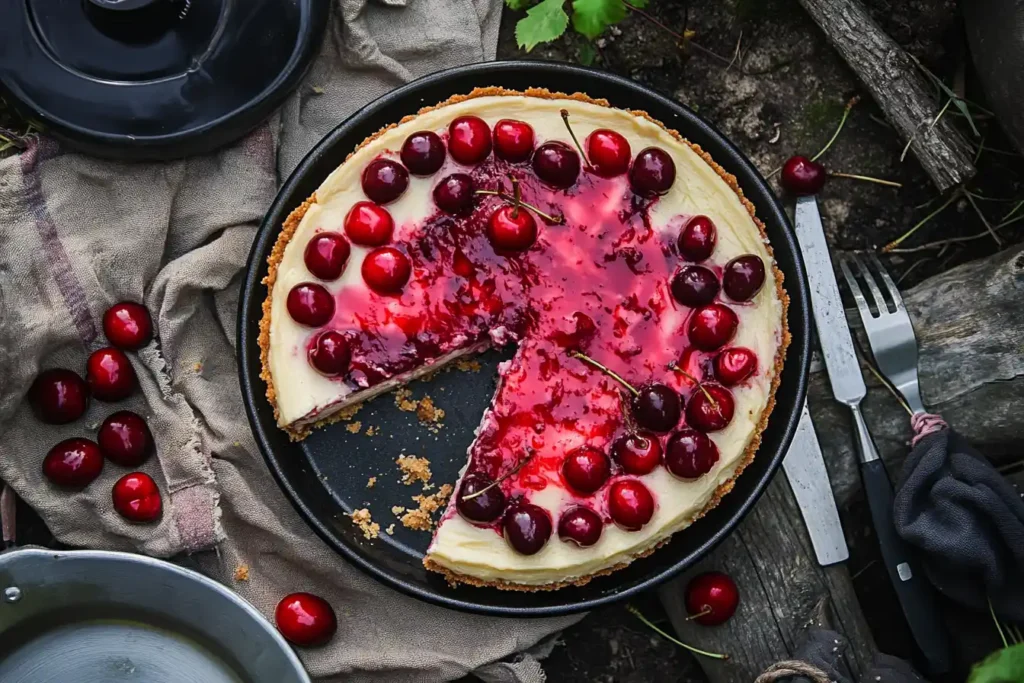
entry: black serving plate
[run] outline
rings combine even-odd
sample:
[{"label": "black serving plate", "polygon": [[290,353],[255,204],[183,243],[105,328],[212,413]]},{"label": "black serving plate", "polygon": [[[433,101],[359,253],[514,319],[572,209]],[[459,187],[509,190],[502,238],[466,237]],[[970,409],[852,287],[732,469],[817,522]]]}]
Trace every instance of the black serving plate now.
[{"label": "black serving plate", "polygon": [[[394,91],[355,114],[326,136],[292,173],[266,215],[252,249],[239,309],[240,381],[252,429],[268,465],[292,503],[319,536],[340,555],[388,585],[425,600],[461,610],[501,616],[542,616],[578,612],[622,599],[655,586],[691,566],[722,540],[751,508],[779,466],[794,433],[805,396],[809,359],[809,299],[803,266],[792,229],[773,194],[751,163],[722,135],[692,111],[629,80],[609,74],[563,64],[509,61],[464,66],[427,76]],[[407,531],[398,523],[392,537],[382,530],[393,521],[391,506],[408,504],[421,487],[401,485],[394,461],[401,452],[429,457],[435,482],[454,482],[480,418],[495,390],[495,364],[510,352],[488,352],[481,357],[482,372],[442,372],[428,383],[417,382],[410,386],[417,398],[427,393],[448,413],[436,436],[419,425],[414,414],[400,411],[388,394],[364,406],[354,419],[380,432],[373,437],[351,433],[344,422],[317,431],[302,442],[294,443],[277,427],[260,378],[258,327],[267,290],[261,283],[267,272],[267,259],[284,220],[364,138],[407,115],[478,86],[539,87],[605,98],[614,106],[644,110],[707,150],[738,182],[764,222],[790,298],[788,323],[792,338],[772,414],[755,460],[736,481],[735,488],[713,511],[650,556],[584,586],[549,592],[522,593],[467,587],[451,588],[438,573],[427,572],[420,563],[429,540],[427,533]],[[369,542],[345,515],[368,504],[382,531],[378,539]],[[365,486],[370,476],[378,477],[374,488]]]}]

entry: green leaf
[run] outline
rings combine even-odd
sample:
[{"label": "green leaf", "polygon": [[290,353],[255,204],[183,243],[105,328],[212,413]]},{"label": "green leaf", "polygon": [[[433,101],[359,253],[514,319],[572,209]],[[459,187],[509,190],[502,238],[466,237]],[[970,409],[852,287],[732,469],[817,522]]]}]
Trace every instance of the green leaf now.
[{"label": "green leaf", "polygon": [[967,683],[1017,683],[1024,680],[1024,642],[994,652],[981,662],[974,666]]},{"label": "green leaf", "polygon": [[592,40],[598,37],[609,26],[620,21],[626,16],[627,10],[623,0],[573,0],[573,26],[577,32]]},{"label": "green leaf", "polygon": [[544,0],[526,12],[527,16],[520,20],[516,26],[516,37],[519,47],[529,52],[539,43],[552,41],[562,35],[568,25],[569,18],[563,7],[564,0]]},{"label": "green leaf", "polygon": [[531,0],[505,0],[506,5],[513,10],[523,10],[527,8],[530,4]]},{"label": "green leaf", "polygon": [[587,42],[579,46],[577,57],[580,64],[584,66],[592,66],[597,56],[597,51],[593,43]]}]

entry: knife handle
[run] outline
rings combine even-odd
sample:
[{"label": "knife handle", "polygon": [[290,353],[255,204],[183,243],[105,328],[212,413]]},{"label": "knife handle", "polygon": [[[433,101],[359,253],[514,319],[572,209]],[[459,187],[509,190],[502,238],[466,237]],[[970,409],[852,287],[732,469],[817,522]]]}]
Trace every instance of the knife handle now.
[{"label": "knife handle", "polygon": [[892,484],[882,460],[876,459],[861,463],[861,472],[865,491],[884,563],[913,636],[924,658],[928,675],[940,675],[949,671],[951,667],[949,638],[932,588],[927,579],[917,568],[912,555],[912,550],[896,532],[893,516],[894,493]]}]

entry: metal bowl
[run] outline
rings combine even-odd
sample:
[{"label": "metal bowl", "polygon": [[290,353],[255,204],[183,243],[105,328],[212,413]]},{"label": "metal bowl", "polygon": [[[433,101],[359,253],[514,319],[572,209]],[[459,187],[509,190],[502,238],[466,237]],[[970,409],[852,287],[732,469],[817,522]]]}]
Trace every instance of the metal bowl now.
[{"label": "metal bowl", "polygon": [[124,680],[151,683],[311,683],[301,663],[280,634],[255,608],[227,588],[195,572],[156,559],[125,553],[97,551],[56,552],[37,549],[19,549],[0,554],[0,681],[7,683],[111,683]]}]

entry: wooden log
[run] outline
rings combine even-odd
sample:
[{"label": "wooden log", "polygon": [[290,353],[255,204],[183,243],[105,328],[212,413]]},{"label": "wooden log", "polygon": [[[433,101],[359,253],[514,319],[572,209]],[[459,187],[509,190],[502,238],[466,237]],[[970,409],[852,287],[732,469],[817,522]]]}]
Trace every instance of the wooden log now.
[{"label": "wooden log", "polygon": [[910,56],[881,30],[858,0],[798,0],[824,32],[831,43],[872,94],[890,122],[905,140],[911,140],[910,148],[934,183],[942,192],[959,185],[972,177],[975,172],[969,145],[952,124],[950,118],[939,116],[940,108],[933,100],[930,87]]}]

